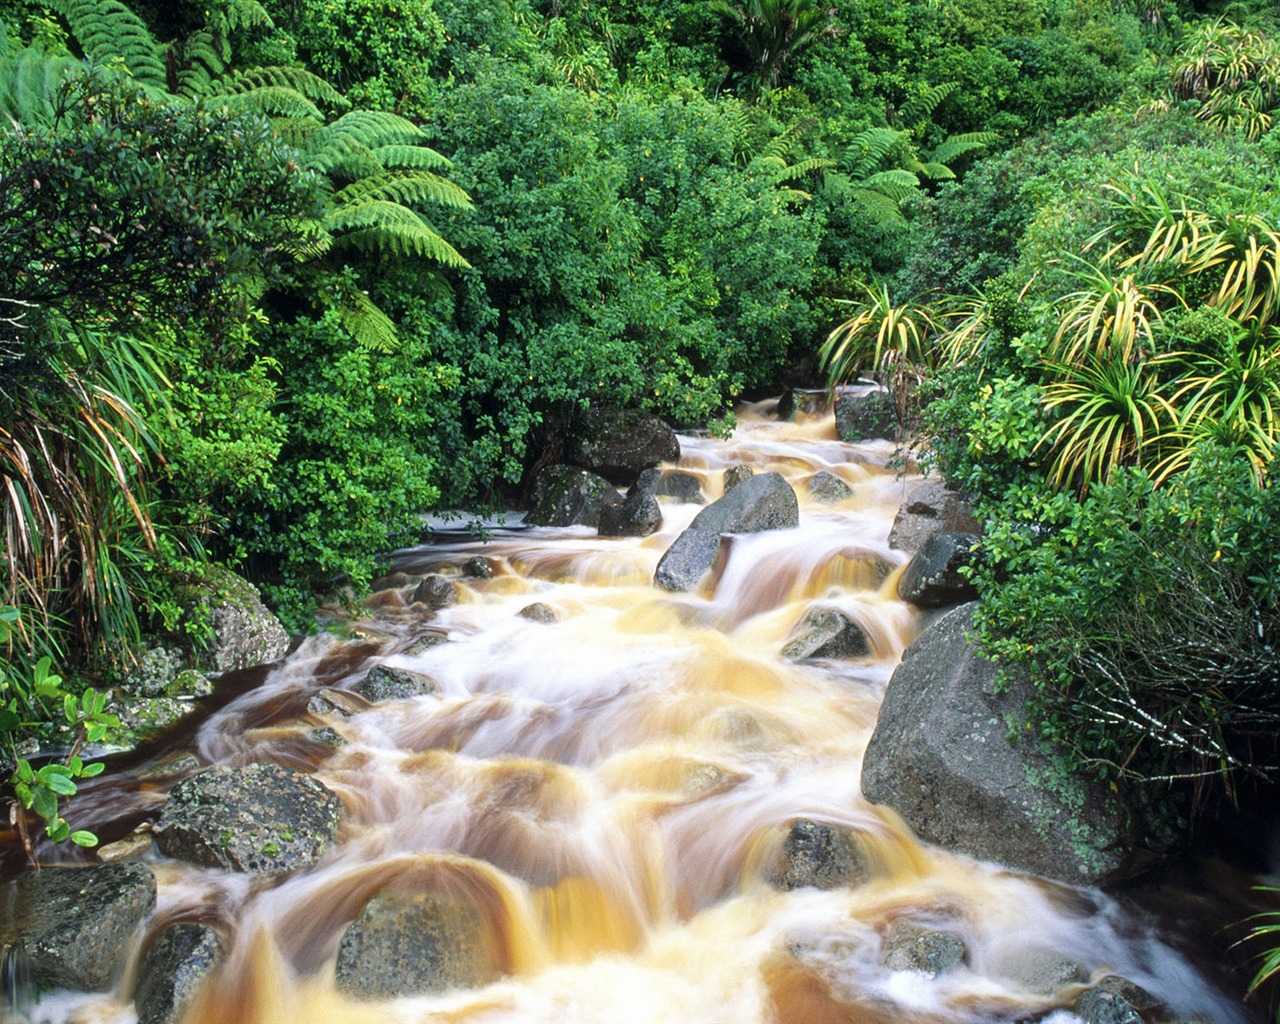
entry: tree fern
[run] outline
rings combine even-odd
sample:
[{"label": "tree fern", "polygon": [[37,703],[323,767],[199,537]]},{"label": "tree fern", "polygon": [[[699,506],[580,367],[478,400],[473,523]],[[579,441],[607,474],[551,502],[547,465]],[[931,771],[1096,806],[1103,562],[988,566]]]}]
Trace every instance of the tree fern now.
[{"label": "tree fern", "polygon": [[48,7],[66,19],[72,35],[88,59],[96,63],[108,63],[115,60],[121,61],[135,80],[144,85],[161,89],[168,87],[163,51],[142,20],[118,0],[50,0]]},{"label": "tree fern", "polygon": [[949,166],[960,156],[992,145],[999,141],[999,134],[991,131],[951,134],[927,156],[926,161]]},{"label": "tree fern", "polygon": [[401,144],[389,144],[380,146],[373,150],[374,155],[383,167],[388,168],[426,170],[449,169],[452,165],[450,160],[429,147]]},{"label": "tree fern", "polygon": [[933,85],[926,85],[920,94],[904,103],[898,112],[898,122],[909,127],[913,127],[929,119],[938,105],[958,87],[956,82],[946,82]]},{"label": "tree fern", "polygon": [[272,87],[290,89],[315,102],[339,109],[346,109],[350,104],[343,95],[323,78],[301,67],[271,66],[258,66],[234,71],[217,84],[221,93],[245,93],[260,88]]},{"label": "tree fern", "polygon": [[353,203],[368,200],[386,200],[406,205],[430,203],[457,208],[466,208],[471,205],[469,195],[456,184],[430,172],[420,171],[406,172],[390,171],[355,181],[338,192],[334,198],[338,203]]},{"label": "tree fern", "polygon": [[26,48],[11,56],[0,55],[0,116],[26,127],[51,123],[54,117],[56,97],[70,74],[83,71],[83,62],[68,56],[50,57],[33,48]]},{"label": "tree fern", "polygon": [[367,251],[384,251],[395,255],[426,257],[451,266],[466,267],[471,265],[426,223],[420,215],[396,202],[379,199],[365,199],[350,203],[338,204],[326,214],[322,226],[335,237],[335,242]]},{"label": "tree fern", "polygon": [[909,141],[906,132],[886,127],[875,127],[863,131],[854,136],[846,150],[841,161],[841,167],[855,177],[864,177],[875,172],[889,155],[896,149],[903,147]]},{"label": "tree fern", "polygon": [[361,347],[384,354],[389,354],[397,349],[399,342],[395,324],[362,290],[351,289],[344,298],[343,305],[337,310],[344,326]]},{"label": "tree fern", "polygon": [[209,102],[235,112],[256,113],[272,118],[279,117],[295,120],[308,120],[314,123],[320,121],[323,115],[313,102],[293,89],[275,86],[265,86],[241,92],[229,92],[211,91],[206,97]]}]

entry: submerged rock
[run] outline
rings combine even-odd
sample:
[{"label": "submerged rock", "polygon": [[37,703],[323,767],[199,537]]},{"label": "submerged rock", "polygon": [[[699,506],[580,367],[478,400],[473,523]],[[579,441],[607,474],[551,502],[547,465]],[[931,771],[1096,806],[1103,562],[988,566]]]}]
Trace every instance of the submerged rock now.
[{"label": "submerged rock", "polygon": [[425,674],[379,664],[368,671],[359,686],[359,693],[368,700],[374,702],[407,699],[414,697],[439,693],[439,684],[431,677]]},{"label": "submerged rock", "polygon": [[138,924],[156,907],[156,882],[149,868],[135,861],[77,868],[50,868],[25,874],[4,886],[0,930],[0,947],[21,947],[34,979],[53,986],[89,991],[105,990],[122,967]]},{"label": "submerged rock", "polygon": [[751,533],[798,526],[798,504],[794,491],[779,473],[767,473],[744,480],[728,494],[704,508],[664,554],[655,572],[655,585],[673,591],[693,590],[714,562],[725,533]]},{"label": "submerged rock", "polygon": [[134,1000],[139,1024],[178,1024],[189,1007],[204,980],[214,967],[222,953],[222,944],[218,933],[203,924],[183,923],[167,927],[150,946],[142,962]]},{"label": "submerged rock", "polygon": [[909,646],[891,679],[862,766],[862,790],[868,800],[893,807],[925,842],[1079,886],[1115,880],[1133,872],[1136,862],[1128,811],[1093,779],[1070,770],[1042,751],[1031,738],[1013,744],[1008,737],[1010,724],[1021,721],[1031,684],[1015,673],[997,693],[998,666],[979,656],[967,637],[976,605],[966,604],[948,612]]},{"label": "submerged rock", "polygon": [[782,650],[783,657],[798,660],[812,657],[833,659],[862,657],[870,654],[870,646],[863,629],[837,610],[829,608],[810,609]]},{"label": "submerged rock", "polygon": [[834,409],[836,432],[841,441],[852,443],[878,439],[898,440],[902,436],[894,400],[885,388],[861,394],[844,394],[837,399]]},{"label": "submerged rock", "polygon": [[337,958],[336,981],[339,990],[360,998],[387,999],[416,994],[482,986],[496,980],[500,975],[493,939],[480,910],[465,901],[437,894],[416,894],[387,891],[373,897],[342,937]]},{"label": "submerged rock", "polygon": [[811,887],[826,890],[863,884],[871,877],[866,856],[853,830],[821,822],[801,819],[792,823],[782,847],[766,869],[765,879],[776,888],[786,891],[804,887]]},{"label": "submerged rock", "polygon": [[540,623],[547,624],[557,622],[559,617],[555,610],[542,602],[533,602],[520,610],[517,614],[521,617]]},{"label": "submerged rock", "polygon": [[882,964],[894,971],[916,971],[935,977],[961,966],[964,962],[967,952],[964,941],[955,933],[925,927],[912,921],[900,920],[895,923],[886,939],[882,954]]},{"label": "submerged rock", "polygon": [[827,471],[820,471],[810,478],[807,485],[807,493],[815,500],[823,503],[834,504],[852,497],[854,491],[847,483],[835,475]]},{"label": "submerged rock", "polygon": [[568,448],[569,461],[611,480],[629,483],[643,470],[663,462],[677,462],[680,457],[680,446],[674,431],[660,419],[642,411],[631,409],[590,409],[575,424]]},{"label": "submerged rock", "polygon": [[562,464],[547,467],[538,474],[534,484],[533,505],[524,518],[525,523],[537,526],[562,527],[576,525],[598,527],[602,506],[618,501],[617,490],[605,479],[584,469]]},{"label": "submerged rock", "polygon": [[942,532],[931,535],[923,546],[911,559],[898,582],[898,597],[919,607],[936,608],[951,606],[975,599],[977,595],[976,586],[962,571],[976,564],[980,560],[979,537],[969,533]]},{"label": "submerged rock", "polygon": [[167,856],[205,866],[245,872],[287,872],[307,867],[319,858],[336,836],[343,805],[336,795],[304,773],[273,764],[255,763],[241,766],[225,765],[211,767],[186,778],[172,789],[154,832],[157,847]]}]

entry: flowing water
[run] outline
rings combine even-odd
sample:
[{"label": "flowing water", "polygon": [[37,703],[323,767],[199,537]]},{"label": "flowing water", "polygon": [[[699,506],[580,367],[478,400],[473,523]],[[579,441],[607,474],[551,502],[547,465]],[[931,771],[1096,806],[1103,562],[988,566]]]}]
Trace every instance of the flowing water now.
[{"label": "flowing water", "polygon": [[[906,482],[885,467],[889,445],[838,443],[829,412],[778,422],[767,404],[745,410],[729,441],[684,437],[681,469],[699,476],[708,499],[720,496],[724,468],[741,463],[783,473],[801,497],[800,528],[734,538],[702,592],[672,595],[651,586],[655,565],[699,507],[665,503],[662,532],[644,539],[600,539],[587,529],[496,529],[486,541],[458,538],[402,553],[401,569],[450,573],[479,553],[495,568],[491,579],[458,578],[460,602],[431,616],[407,602],[410,589],[382,591],[352,637],[313,637],[253,687],[204,720],[183,743],[205,763],[269,761],[307,769],[346,805],[340,840],[314,868],[275,882],[152,859],[160,894],[151,930],[176,919],[211,922],[230,938],[228,958],[191,1013],[196,1022],[550,1022],[782,1024],[1075,1021],[1065,1008],[1080,985],[1050,998],[1023,988],[1018,965],[1038,950],[1073,959],[1095,974],[1112,969],[1162,995],[1182,1018],[1233,1024],[1247,1019],[1239,1005],[1218,994],[1145,923],[1100,892],[1061,887],[922,845],[892,812],[868,804],[859,793],[860,762],[892,669],[921,626],[917,612],[894,595],[904,557],[886,539]],[[335,957],[342,933],[369,897],[390,884],[474,899],[491,926],[504,979],[479,990],[359,1002],[334,990]],[[874,877],[856,889],[778,891],[762,881],[762,870],[798,817],[860,832]],[[348,719],[327,720],[344,741],[336,750],[316,742],[305,705],[321,687],[351,688],[379,662],[424,673],[438,681],[442,695],[376,704]],[[838,608],[865,628],[874,652],[860,661],[790,663],[778,654],[789,634],[814,604]],[[898,919],[942,925],[966,942],[965,965],[937,977],[882,966],[885,935]],[[37,1019],[102,1023],[133,1020],[125,979],[123,996],[52,994],[33,1012]],[[167,783],[100,790],[103,813],[155,814]],[[842,477],[854,496],[834,506],[808,501],[805,484],[820,469]],[[535,622],[517,613],[534,601],[554,609],[557,622]],[[449,642],[415,648],[426,632]]]}]

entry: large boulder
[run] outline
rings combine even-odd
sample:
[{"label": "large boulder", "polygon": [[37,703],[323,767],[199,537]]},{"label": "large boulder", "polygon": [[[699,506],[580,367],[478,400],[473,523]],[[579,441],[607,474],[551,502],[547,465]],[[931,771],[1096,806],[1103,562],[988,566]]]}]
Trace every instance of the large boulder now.
[{"label": "large boulder", "polygon": [[782,476],[776,472],[752,476],[742,481],[724,496],[701,510],[689,526],[675,541],[660,560],[655,575],[655,585],[673,591],[693,590],[714,562],[724,534],[749,533],[796,527],[799,521],[798,504],[794,491]]},{"label": "large boulder", "polygon": [[977,598],[976,585],[961,571],[976,564],[980,556],[978,535],[968,533],[942,532],[932,535],[911,559],[898,582],[898,597],[904,601],[926,608],[938,608],[956,605]]},{"label": "large boulder", "polygon": [[432,609],[437,610],[450,607],[458,602],[458,588],[452,580],[438,574],[430,574],[423,578],[414,589],[411,599],[413,603],[421,603]]},{"label": "large boulder", "polygon": [[237,670],[277,660],[289,650],[289,638],[279,620],[266,608],[256,587],[238,575],[220,566],[210,565],[203,569],[201,578],[189,578],[175,588],[177,598],[187,609],[187,620],[197,622],[208,622],[212,628],[211,645],[207,651],[197,651],[197,667],[222,672]]},{"label": "large boulder", "polygon": [[444,895],[385,891],[372,898],[341,938],[336,967],[337,989],[360,998],[387,999],[420,993],[481,986],[496,980],[499,974],[494,938],[480,910],[468,902]]},{"label": "large boulder", "polygon": [[336,795],[306,774],[274,764],[256,763],[241,766],[223,765],[205,769],[180,782],[171,790],[154,832],[156,844],[164,855],[205,866],[243,872],[286,872],[305,868],[319,858],[336,836],[342,808]]},{"label": "large boulder", "polygon": [[217,932],[205,925],[193,923],[180,923],[167,927],[149,947],[140,967],[134,999],[139,1024],[178,1024],[189,1007],[204,980],[215,966],[222,952],[222,942]]},{"label": "large boulder", "polygon": [[961,493],[948,487],[944,481],[936,479],[918,481],[912,488],[896,514],[889,536],[889,546],[895,550],[919,551],[933,534],[941,532],[960,532],[980,535],[983,531],[982,525],[974,515],[971,501]]},{"label": "large boulder", "polygon": [[1145,1024],[1163,1008],[1161,1001],[1141,987],[1118,975],[1107,975],[1079,995],[1074,1008],[1076,1015],[1089,1024]]},{"label": "large boulder", "polygon": [[608,481],[597,475],[577,467],[560,464],[545,467],[535,479],[532,507],[523,519],[529,525],[561,527],[575,525],[598,527],[602,505],[615,503],[618,498],[617,491]]},{"label": "large boulder", "polygon": [[574,425],[568,448],[568,458],[575,464],[613,481],[629,483],[643,470],[663,462],[677,462],[680,457],[680,447],[674,431],[661,420],[645,412],[631,409],[590,409]]},{"label": "large boulder", "polygon": [[1037,746],[1030,734],[1017,743],[1009,741],[1009,730],[1023,720],[1031,684],[1016,672],[997,688],[998,665],[980,656],[968,638],[976,603],[951,609],[908,648],[890,681],[862,766],[862,791],[868,800],[894,808],[923,840],[975,857],[1080,886],[1116,880],[1132,873],[1137,866],[1129,810],[1095,781],[1071,770]]},{"label": "large boulder", "polygon": [[963,939],[954,932],[930,928],[906,919],[900,919],[895,922],[886,938],[882,951],[881,963],[893,971],[914,971],[934,977],[960,967],[964,962],[967,952]]},{"label": "large boulder", "polygon": [[156,905],[156,880],[144,864],[131,862],[80,868],[51,868],[22,875],[6,887],[0,917],[0,948],[20,948],[35,980],[54,986],[87,991],[105,990],[124,963],[135,930]]},{"label": "large boulder", "polygon": [[662,513],[658,501],[652,493],[632,488],[625,500],[619,503],[607,504],[601,507],[598,532],[601,536],[620,537],[641,537],[653,534],[662,526]]},{"label": "large boulder", "polygon": [[869,440],[881,439],[898,440],[902,436],[893,397],[884,388],[867,392],[841,395],[837,400],[834,409],[836,432],[840,440],[849,443],[857,443]]}]

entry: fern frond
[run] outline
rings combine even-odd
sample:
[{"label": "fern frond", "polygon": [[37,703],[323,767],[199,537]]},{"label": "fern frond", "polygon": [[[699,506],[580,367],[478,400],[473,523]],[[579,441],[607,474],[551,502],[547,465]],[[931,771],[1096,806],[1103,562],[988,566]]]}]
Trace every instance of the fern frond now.
[{"label": "fern frond", "polygon": [[419,170],[447,169],[452,167],[452,162],[441,154],[428,147],[419,145],[391,144],[377,147],[372,151],[384,168],[395,168]]},{"label": "fern frond", "polygon": [[877,225],[893,222],[905,222],[898,202],[883,193],[872,189],[856,188],[851,191],[851,198],[870,214]]},{"label": "fern frond", "polygon": [[51,124],[54,116],[54,100],[69,75],[83,70],[83,62],[69,56],[51,57],[33,48],[25,48],[12,57],[0,58],[0,115],[25,127]]},{"label": "fern frond", "polygon": [[287,223],[284,227],[285,240],[281,247],[298,262],[306,262],[324,255],[333,245],[333,237],[318,220],[307,219],[300,221]]},{"label": "fern frond", "polygon": [[886,127],[877,127],[864,130],[854,137],[846,150],[840,165],[856,177],[864,177],[872,172],[894,149],[905,141],[907,133]]},{"label": "fern frond", "polygon": [[946,164],[932,161],[922,162],[918,160],[912,162],[910,170],[918,175],[935,180],[951,180],[956,178],[955,174]]},{"label": "fern frond", "polygon": [[318,122],[322,120],[322,114],[312,101],[294,90],[282,87],[268,86],[241,92],[221,92],[221,82],[213,84],[213,92],[206,94],[207,102],[235,112],[254,112],[270,117],[279,117],[296,120],[308,118]]},{"label": "fern frond", "polygon": [[264,6],[256,0],[232,0],[225,9],[219,12],[222,31],[229,33],[236,30],[262,28],[269,29],[274,27],[274,23]]},{"label": "fern frond", "polygon": [[426,139],[426,134],[409,120],[388,111],[356,110],[348,112],[325,127],[325,132],[337,137],[350,137],[372,149],[385,145],[400,143],[415,143]]},{"label": "fern frond", "polygon": [[780,180],[787,181],[796,179],[835,166],[834,161],[824,158],[812,157],[800,161],[788,167]]},{"label": "fern frond", "polygon": [[778,189],[778,195],[784,203],[796,203],[807,202],[812,199],[812,195],[804,190],[788,187]]},{"label": "fern frond", "polygon": [[958,87],[958,83],[946,82],[930,86],[926,86],[920,95],[904,103],[899,112],[900,122],[909,127],[929,118],[938,105]]},{"label": "fern frond", "polygon": [[71,33],[87,57],[96,63],[107,63],[116,59],[121,60],[134,78],[143,84],[163,88],[168,85],[162,49],[141,19],[118,0],[51,0],[48,6],[66,19]]},{"label": "fern frond", "polygon": [[458,185],[432,173],[423,171],[407,172],[391,171],[357,180],[338,191],[333,198],[340,203],[352,203],[375,199],[383,199],[409,206],[425,203],[433,203],[454,208],[467,209],[472,205],[469,195]]},{"label": "fern frond", "polygon": [[953,134],[949,136],[928,155],[927,161],[950,165],[958,157],[974,150],[985,148],[999,142],[999,133],[988,131]]},{"label": "fern frond", "polygon": [[227,92],[245,92],[264,87],[275,87],[292,89],[310,100],[343,110],[350,106],[349,101],[324,78],[300,67],[272,66],[260,66],[235,72],[226,86]]},{"label": "fern frond", "polygon": [[339,311],[342,323],[358,344],[367,349],[383,354],[392,354],[400,346],[396,326],[383,310],[362,291],[353,289],[345,297],[346,301]]},{"label": "fern frond", "polygon": [[383,167],[372,149],[355,138],[328,133],[325,128],[320,128],[304,137],[301,146],[302,162],[307,168],[328,175],[340,175],[356,180],[382,173]]},{"label": "fern frond", "polygon": [[334,236],[336,244],[352,246],[368,252],[383,252],[398,256],[415,256],[432,259],[450,266],[469,267],[469,263],[414,212],[396,202],[375,199],[337,206],[325,215],[324,226]]},{"label": "fern frond", "polygon": [[887,196],[898,202],[915,192],[920,186],[919,178],[911,172],[900,168],[875,173],[859,183],[860,188],[871,190]]}]

